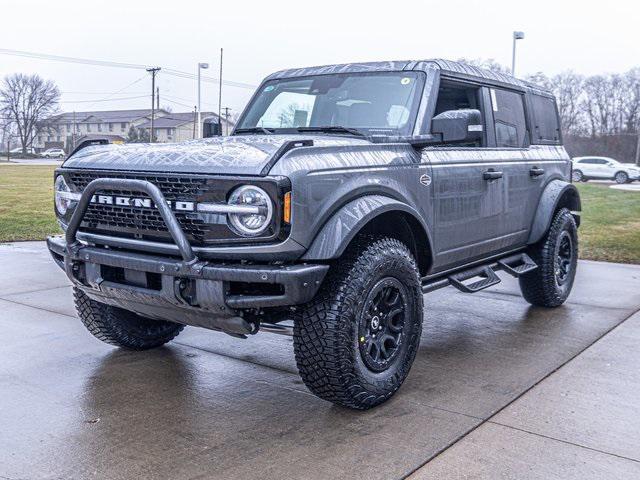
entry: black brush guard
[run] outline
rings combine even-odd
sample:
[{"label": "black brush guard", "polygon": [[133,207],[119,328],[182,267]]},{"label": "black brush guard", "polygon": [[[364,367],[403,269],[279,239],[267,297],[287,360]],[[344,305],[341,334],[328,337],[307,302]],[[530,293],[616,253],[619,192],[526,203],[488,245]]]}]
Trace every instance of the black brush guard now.
[{"label": "black brush guard", "polygon": [[[150,317],[236,333],[252,333],[238,316],[239,310],[299,305],[310,301],[315,295],[329,267],[321,264],[266,265],[222,264],[199,260],[160,189],[148,180],[101,178],[89,182],[76,205],[64,236],[48,237],[47,244],[55,261],[64,269],[69,279],[94,299]],[[155,204],[182,258],[176,258],[88,245],[79,241],[76,236],[94,194],[102,190],[130,190],[147,194]],[[161,280],[159,290],[105,280],[102,274],[102,266],[124,269],[132,276],[143,274],[156,274]],[[228,294],[227,282],[237,282],[243,284],[270,284],[280,286],[279,294]],[[195,288],[195,304],[181,295],[179,283],[192,280]]]}]

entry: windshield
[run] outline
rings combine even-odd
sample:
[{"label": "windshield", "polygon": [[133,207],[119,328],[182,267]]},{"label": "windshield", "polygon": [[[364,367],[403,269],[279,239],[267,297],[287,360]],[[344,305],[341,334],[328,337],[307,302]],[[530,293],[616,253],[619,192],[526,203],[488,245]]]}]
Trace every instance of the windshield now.
[{"label": "windshield", "polygon": [[[376,72],[370,73],[321,75],[268,81],[261,86],[261,90],[248,107],[236,130],[238,134],[244,129],[264,129],[263,133],[287,133],[314,130],[322,131],[324,127],[345,127],[343,133],[350,133],[346,129],[356,130],[366,135],[407,135],[411,133],[418,106],[424,76],[418,72]],[[334,128],[333,132],[340,132]]]}]

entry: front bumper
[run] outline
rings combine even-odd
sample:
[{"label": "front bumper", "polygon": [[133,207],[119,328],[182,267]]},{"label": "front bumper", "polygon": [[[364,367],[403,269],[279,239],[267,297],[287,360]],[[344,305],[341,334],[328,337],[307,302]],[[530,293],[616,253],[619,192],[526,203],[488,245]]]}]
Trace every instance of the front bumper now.
[{"label": "front bumper", "polygon": [[[48,237],[47,245],[56,263],[64,269],[70,281],[95,300],[132,311],[148,317],[238,333],[252,333],[243,330],[242,312],[248,309],[258,311],[264,308],[290,306],[306,303],[315,296],[329,267],[323,264],[264,265],[231,264],[202,260],[194,252],[158,188],[145,180],[97,179],[88,185],[77,204],[64,236]],[[127,251],[80,242],[76,236],[92,195],[97,191],[106,188],[119,188],[144,192],[152,198],[166,225],[182,258]]]}]

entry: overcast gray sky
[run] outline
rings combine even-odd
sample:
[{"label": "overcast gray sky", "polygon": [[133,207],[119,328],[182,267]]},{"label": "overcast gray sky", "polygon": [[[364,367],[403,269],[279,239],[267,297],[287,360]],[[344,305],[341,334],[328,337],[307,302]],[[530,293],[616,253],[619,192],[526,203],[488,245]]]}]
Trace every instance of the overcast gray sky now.
[{"label": "overcast gray sky", "polygon": [[[527,37],[518,43],[518,75],[540,71],[552,74],[568,69],[585,74],[625,71],[640,64],[640,3],[632,0],[586,1],[444,0],[334,1],[191,1],[105,0],[75,1],[3,0],[0,5],[0,48],[92,59],[158,66],[195,73],[197,62],[209,62],[212,68],[206,74],[217,77],[219,49],[224,46],[224,78],[255,85],[270,72],[285,68],[357,61],[435,58],[491,58],[510,66],[512,30],[523,30]],[[142,70],[100,67],[0,55],[0,76],[14,72],[37,73],[56,82],[63,93],[63,110],[98,110],[120,108],[148,108],[149,98],[136,98],[150,91],[150,77]],[[176,111],[187,111],[195,104],[196,84],[191,80],[161,74],[158,78],[162,105],[169,105]],[[252,93],[251,89],[224,86],[222,104],[238,112]],[[217,86],[208,82],[203,85],[203,109],[217,109]]]}]

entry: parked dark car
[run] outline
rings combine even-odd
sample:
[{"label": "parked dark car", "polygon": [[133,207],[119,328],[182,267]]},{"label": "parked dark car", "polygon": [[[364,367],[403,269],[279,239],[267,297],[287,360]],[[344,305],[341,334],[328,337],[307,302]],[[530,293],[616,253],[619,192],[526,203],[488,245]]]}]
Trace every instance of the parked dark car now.
[{"label": "parked dark car", "polygon": [[138,350],[160,346],[176,337],[186,324],[217,330],[242,338],[262,330],[293,335],[296,362],[305,385],[319,397],[350,408],[367,409],[390,398],[405,380],[419,347],[423,319],[423,293],[450,285],[469,294],[499,283],[498,270],[518,278],[524,298],[533,305],[556,308],[566,300],[572,288],[577,265],[580,198],[571,182],[571,162],[563,147],[555,99],[549,92],[515,78],[448,61],[432,60],[338,65],[281,71],[264,79],[230,135],[178,144],[88,146],[72,154],[55,173],[56,213],[66,235],[47,239],[51,254],[73,283],[77,313],[92,334],[107,343]]}]

